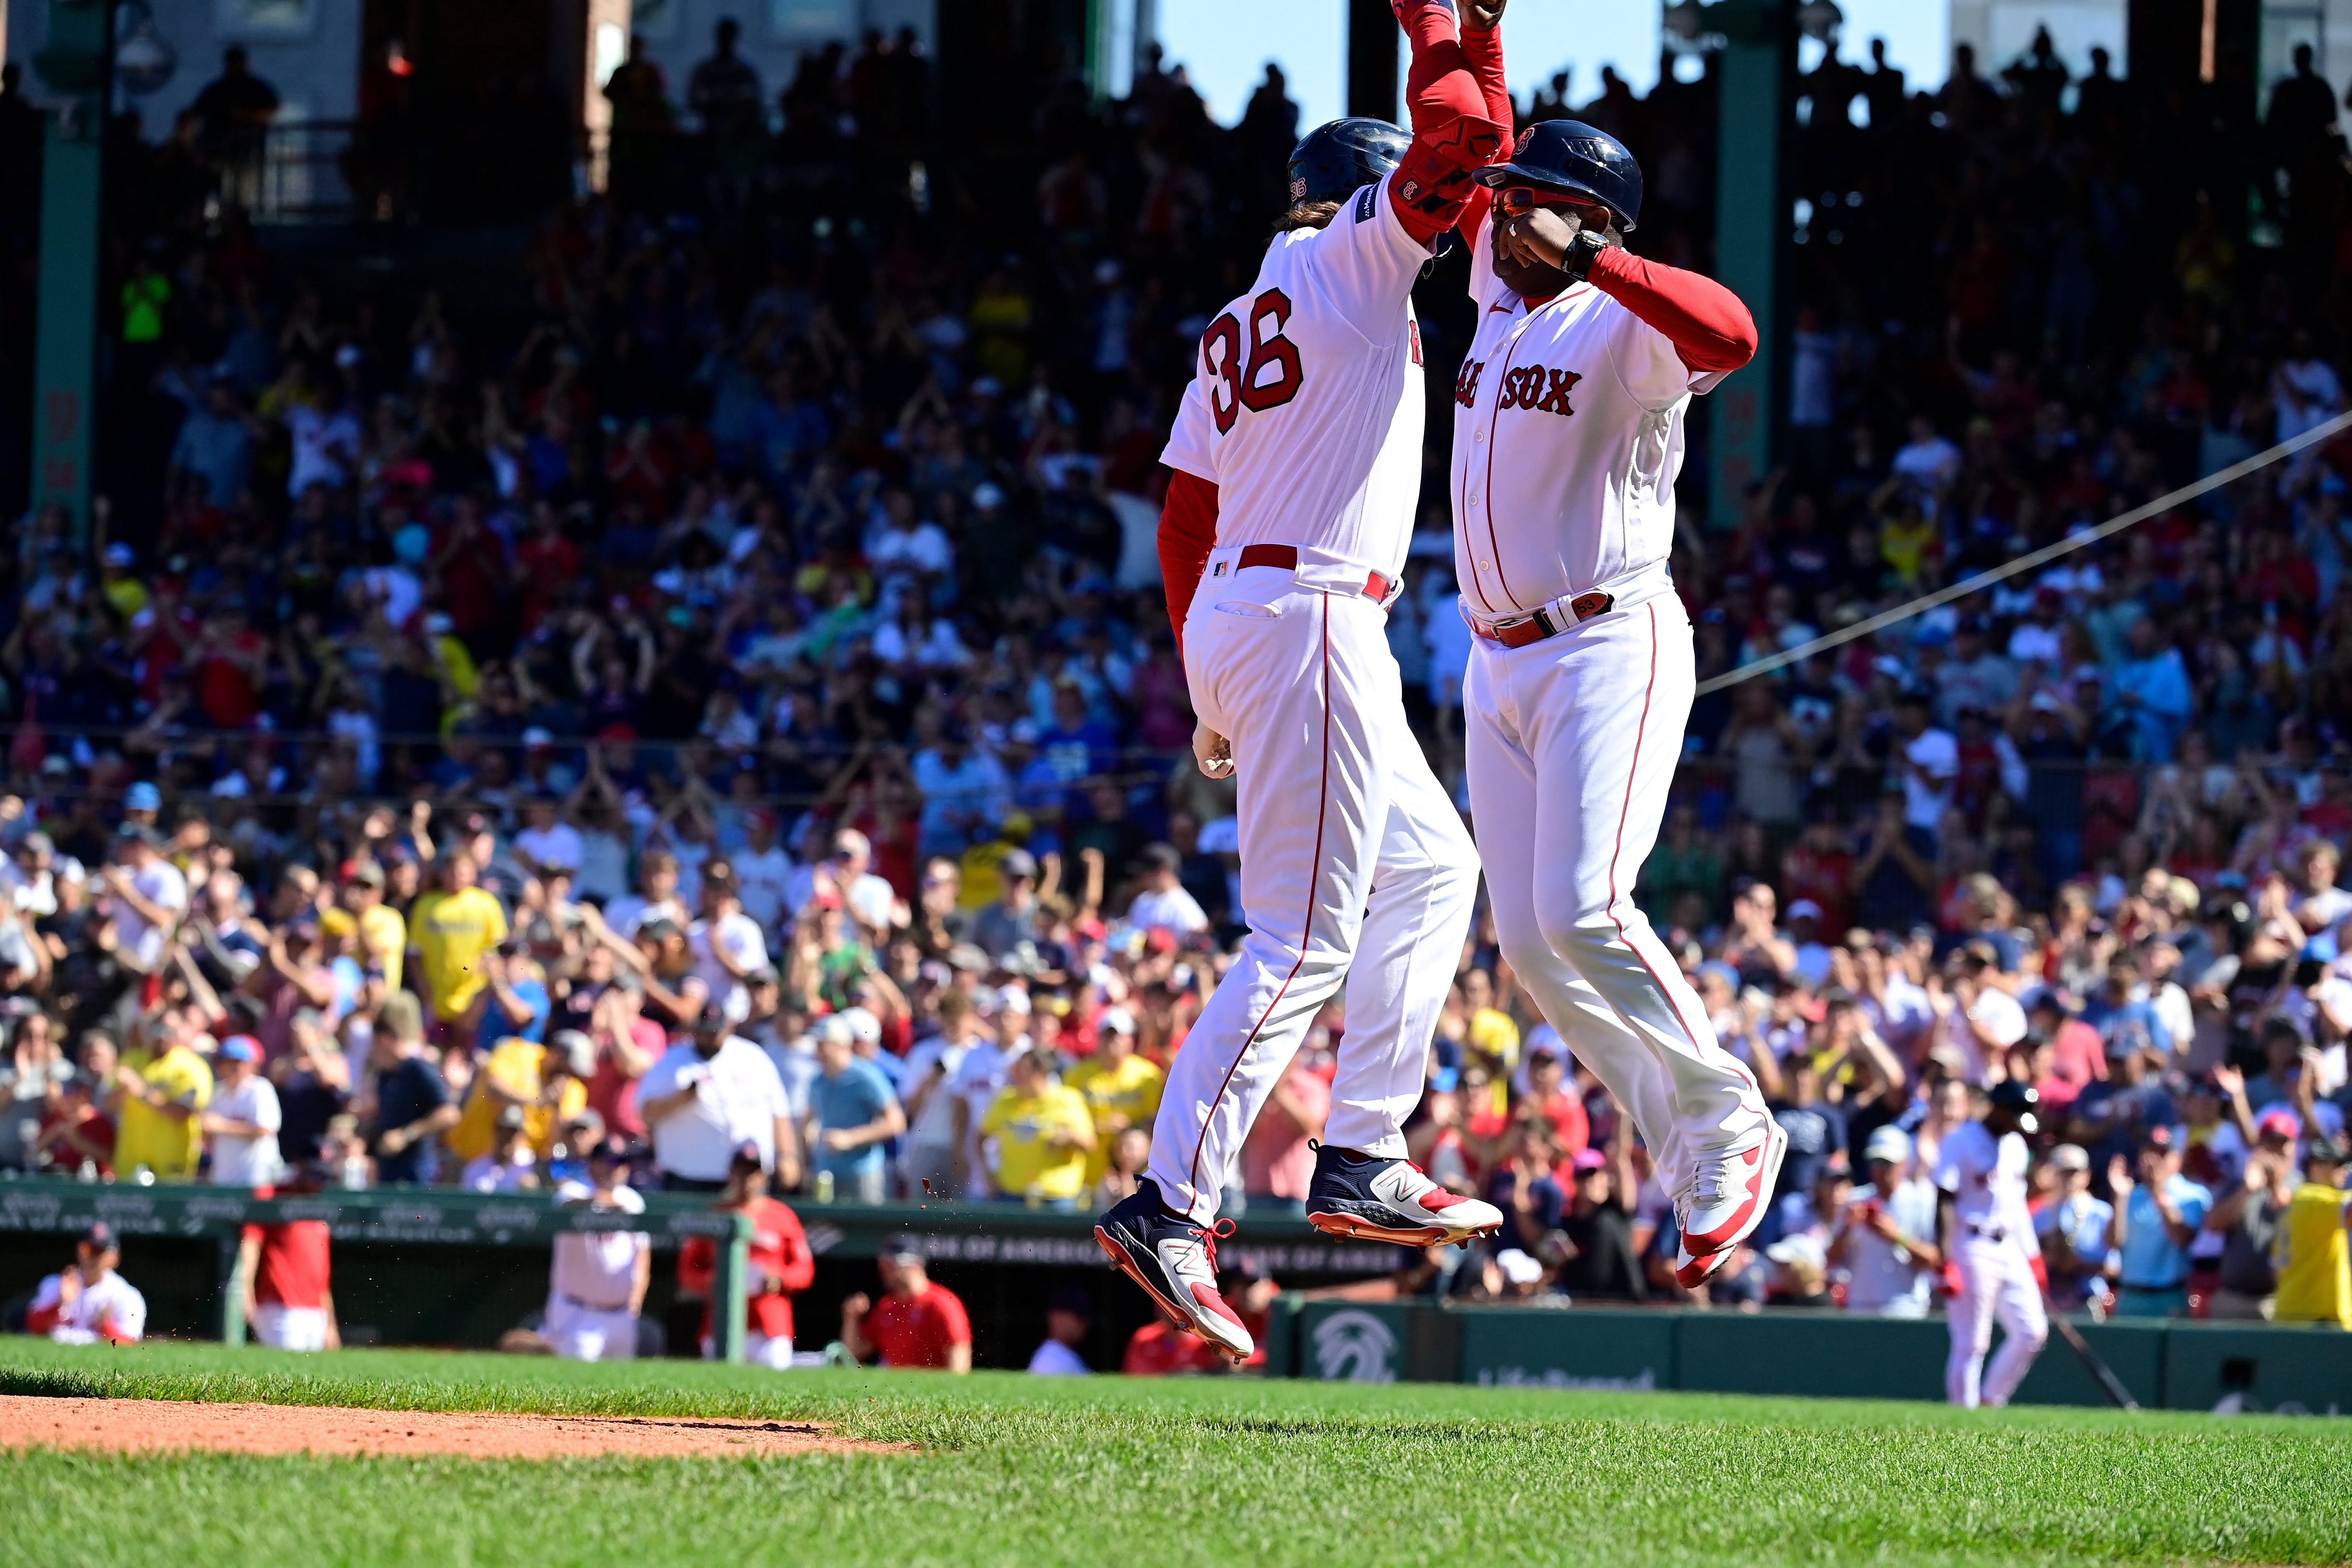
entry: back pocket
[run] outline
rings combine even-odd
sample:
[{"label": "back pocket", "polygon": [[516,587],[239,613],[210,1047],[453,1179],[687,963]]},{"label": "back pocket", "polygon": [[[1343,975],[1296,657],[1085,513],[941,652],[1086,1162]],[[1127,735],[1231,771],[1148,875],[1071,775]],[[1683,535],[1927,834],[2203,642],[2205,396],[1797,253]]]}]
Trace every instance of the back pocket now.
[{"label": "back pocket", "polygon": [[1270,620],[1279,618],[1280,611],[1275,607],[1248,601],[1222,601],[1214,604],[1213,607],[1216,612],[1249,618]]}]

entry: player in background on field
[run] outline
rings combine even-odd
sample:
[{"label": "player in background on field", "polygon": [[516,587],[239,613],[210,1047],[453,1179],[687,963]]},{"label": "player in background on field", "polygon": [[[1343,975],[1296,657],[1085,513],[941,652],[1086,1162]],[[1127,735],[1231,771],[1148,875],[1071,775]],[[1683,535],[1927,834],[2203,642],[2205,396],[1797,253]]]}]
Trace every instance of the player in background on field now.
[{"label": "player in background on field", "polygon": [[[1638,219],[1643,179],[1631,153],[1606,133],[1574,121],[1533,125],[1507,158],[1486,169],[1464,215],[1478,323],[1456,382],[1452,481],[1460,607],[1475,637],[1463,699],[1472,811],[1503,952],[1548,1019],[1635,1118],[1676,1214],[1679,1282],[1691,1288],[1721,1267],[1765,1214],[1787,1144],[1748,1068],[1722,1048],[1696,996],[1633,898],[1637,876],[1659,834],[1696,688],[1693,630],[1668,572],[1688,403],[1753,356],[1756,327],[1737,296],[1703,276],[1631,256],[1621,242]],[[1482,88],[1504,106],[1502,67],[1469,36],[1465,45]]]},{"label": "player in background on field", "polygon": [[146,1313],[144,1297],[115,1270],[120,1261],[120,1242],[110,1226],[100,1221],[90,1226],[77,1241],[75,1265],[42,1279],[28,1307],[24,1328],[28,1334],[46,1335],[58,1343],[91,1344],[102,1340],[119,1345],[136,1344],[142,1337]]},{"label": "player in background on field", "polygon": [[[2032,1263],[2041,1251],[2027,1202],[2029,1154],[2025,1138],[2038,1130],[2038,1094],[2030,1085],[2006,1079],[1989,1089],[1971,1089],[1979,1118],[1954,1128],[1940,1142],[1935,1176],[1944,1216],[1943,1248],[1959,1280],[1948,1309],[1951,1347],[1946,1376],[1948,1403],[1967,1408],[2006,1405],[2046,1342],[2049,1320]],[[1988,1369],[1986,1361],[1996,1321],[2003,1331],[2003,1343]]]},{"label": "player in background on field", "polygon": [[[754,1226],[747,1258],[750,1271],[746,1280],[746,1363],[781,1371],[790,1370],[795,1340],[792,1296],[808,1289],[814,1278],[814,1259],[800,1219],[787,1205],[768,1195],[769,1180],[757,1144],[746,1143],[737,1151],[730,1168],[729,1186],[719,1208],[748,1215]],[[701,1296],[705,1303],[700,1336],[701,1354],[707,1359],[716,1358],[715,1311],[717,1244],[712,1238],[695,1236],[682,1245],[677,1266],[680,1293]]]},{"label": "player in background on field", "polygon": [[[1097,1225],[1097,1242],[1178,1326],[1241,1362],[1255,1349],[1249,1331],[1215,1287],[1214,1247],[1223,1175],[1321,1006],[1344,986],[1347,1026],[1307,1212],[1318,1229],[1416,1245],[1457,1240],[1500,1226],[1499,1210],[1447,1192],[1408,1163],[1401,1126],[1420,1097],[1428,1046],[1461,949],[1476,887],[1475,848],[1410,730],[1384,624],[1410,540],[1420,480],[1425,384],[1410,289],[1474,190],[1473,174],[1507,146],[1511,115],[1493,111],[1472,76],[1451,0],[1399,1],[1412,50],[1413,137],[1378,120],[1335,121],[1305,137],[1290,156],[1291,203],[1253,284],[1210,324],[1162,460],[1174,471],[1159,536],[1171,623],[1179,628],[1203,773],[1237,775],[1242,903],[1252,923],[1241,952],[1178,1052],[1155,1122],[1149,1175]],[[1477,0],[1471,25],[1491,49],[1503,0]]]}]

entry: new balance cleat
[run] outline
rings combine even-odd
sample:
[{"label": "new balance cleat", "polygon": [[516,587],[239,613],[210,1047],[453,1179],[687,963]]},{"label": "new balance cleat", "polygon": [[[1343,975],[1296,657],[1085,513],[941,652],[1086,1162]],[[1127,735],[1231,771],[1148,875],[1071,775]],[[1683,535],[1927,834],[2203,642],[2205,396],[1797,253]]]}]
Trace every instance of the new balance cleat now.
[{"label": "new balance cleat", "polygon": [[1728,1250],[1753,1232],[1767,1211],[1788,1146],[1788,1135],[1776,1121],[1767,1121],[1764,1139],[1748,1148],[1703,1156],[1697,1163],[1692,1193],[1681,1208],[1683,1245],[1694,1258]]},{"label": "new balance cleat", "polygon": [[1307,1218],[1315,1228],[1328,1235],[1412,1247],[1457,1243],[1500,1230],[1504,1216],[1496,1206],[1452,1193],[1427,1176],[1416,1164],[1400,1158],[1363,1157],[1318,1143],[1316,1167],[1307,1204]]},{"label": "new balance cleat", "polygon": [[1247,1361],[1255,1348],[1238,1315],[1222,1298],[1216,1287],[1215,1243],[1219,1237],[1233,1233],[1230,1219],[1210,1227],[1170,1212],[1160,1199],[1157,1184],[1147,1178],[1138,1183],[1138,1192],[1102,1215],[1095,1229],[1096,1239],[1113,1265],[1144,1289],[1173,1329],[1200,1338],[1238,1364]]}]

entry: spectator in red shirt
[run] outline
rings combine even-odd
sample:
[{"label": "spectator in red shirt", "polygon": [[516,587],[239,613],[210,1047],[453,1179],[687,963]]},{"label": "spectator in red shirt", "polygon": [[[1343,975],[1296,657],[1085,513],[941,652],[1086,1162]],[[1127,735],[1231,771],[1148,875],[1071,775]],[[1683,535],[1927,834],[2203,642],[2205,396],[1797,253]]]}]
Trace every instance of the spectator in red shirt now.
[{"label": "spectator in red shirt", "polygon": [[888,1243],[877,1263],[885,1291],[878,1305],[860,1291],[843,1301],[841,1342],[853,1359],[862,1362],[876,1358],[887,1367],[944,1369],[961,1375],[971,1369],[971,1333],[964,1306],[951,1291],[929,1280],[924,1256],[910,1237],[900,1237]]},{"label": "spectator in red shirt", "polygon": [[1590,1144],[1590,1120],[1582,1100],[1566,1087],[1566,1068],[1559,1047],[1548,1039],[1538,1039],[1528,1048],[1527,1068],[1528,1086],[1527,1100],[1551,1126],[1559,1145],[1559,1162],[1565,1170]]},{"label": "spectator in red shirt", "polygon": [[[794,1329],[791,1296],[808,1288],[814,1279],[814,1257],[799,1218],[788,1205],[767,1195],[768,1177],[757,1145],[747,1142],[736,1152],[719,1210],[746,1213],[754,1224],[749,1248],[750,1275],[746,1281],[747,1312],[746,1359],[750,1363],[783,1371],[791,1367]],[[712,1237],[688,1237],[680,1249],[678,1274],[680,1292],[700,1296],[706,1302],[701,1331],[702,1352],[707,1359],[716,1353],[711,1306],[715,1279],[716,1244]]]},{"label": "spectator in red shirt", "polygon": [[204,624],[201,637],[187,656],[194,668],[194,691],[200,707],[214,726],[228,731],[247,728],[258,712],[269,653],[268,641],[249,628],[243,607],[231,602],[224,604]]},{"label": "spectator in red shirt", "polygon": [[[306,1352],[341,1348],[331,1289],[331,1239],[328,1223],[319,1220],[293,1220],[276,1224],[245,1226],[241,1238],[239,1273],[245,1288],[244,1314],[257,1341],[272,1348]],[[257,1197],[276,1196],[271,1188],[257,1189]],[[313,1190],[316,1184],[306,1181],[291,1190]]]},{"label": "spectator in red shirt", "polygon": [[93,1079],[86,1072],[79,1071],[60,1087],[55,1104],[43,1113],[35,1142],[35,1163],[66,1173],[78,1173],[87,1162],[100,1177],[111,1177],[117,1127],[95,1100]]}]

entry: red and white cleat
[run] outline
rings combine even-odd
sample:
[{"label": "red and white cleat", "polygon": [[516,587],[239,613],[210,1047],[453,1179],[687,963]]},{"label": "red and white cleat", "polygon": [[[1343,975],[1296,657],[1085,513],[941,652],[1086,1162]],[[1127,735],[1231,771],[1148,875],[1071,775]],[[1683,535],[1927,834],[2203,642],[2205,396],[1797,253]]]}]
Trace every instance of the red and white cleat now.
[{"label": "red and white cleat", "polygon": [[1693,1259],[1727,1252],[1755,1230],[1770,1202],[1788,1146],[1788,1136],[1776,1121],[1766,1121],[1764,1138],[1747,1147],[1702,1156],[1698,1161],[1693,1189],[1681,1209],[1683,1247]]}]

